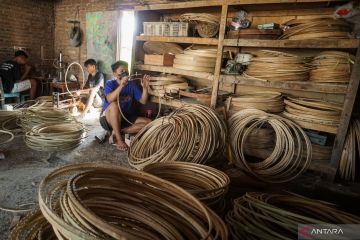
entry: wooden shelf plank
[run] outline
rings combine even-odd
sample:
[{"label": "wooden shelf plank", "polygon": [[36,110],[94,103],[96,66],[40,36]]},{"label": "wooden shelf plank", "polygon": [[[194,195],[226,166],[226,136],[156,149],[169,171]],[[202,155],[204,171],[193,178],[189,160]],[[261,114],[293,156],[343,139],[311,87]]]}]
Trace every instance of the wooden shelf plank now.
[{"label": "wooden shelf plank", "polygon": [[283,3],[281,4],[288,3],[308,3],[331,2],[339,2],[342,0],[226,0],[227,4],[232,5],[239,5],[258,4],[278,4]]},{"label": "wooden shelf plank", "polygon": [[218,43],[218,39],[214,38],[206,38],[186,37],[176,37],[156,36],[150,36],[140,35],[142,36],[137,36],[136,39],[138,41],[148,41],[167,42],[181,43],[198,44],[213,45],[217,45]]},{"label": "wooden shelf plank", "polygon": [[224,39],[224,46],[232,46],[253,47],[257,47],[280,48],[318,48],[323,49],[334,48],[355,49],[359,47],[360,40],[356,39],[320,39],[298,40],[274,40],[252,39],[239,39],[239,41],[236,39]]},{"label": "wooden shelf plank", "polygon": [[157,10],[179,9],[186,8],[208,7],[211,6],[221,6],[224,2],[220,0],[209,0],[207,1],[197,1],[187,2],[167,3],[154,4],[146,5],[142,5],[136,6],[134,7],[135,11]]},{"label": "wooden shelf plank", "polygon": [[329,126],[315,123],[311,123],[304,121],[300,120],[296,120],[292,119],[292,121],[293,121],[299,125],[299,126],[303,128],[312,130],[325,132],[328,133],[336,134],[337,132],[338,127],[334,126]]},{"label": "wooden shelf plank", "polygon": [[[162,98],[161,100],[161,104],[173,107],[178,108],[182,107],[188,104],[200,104],[199,102],[192,98],[188,98],[184,97],[180,99],[166,99]],[[159,103],[159,97],[153,96],[151,96],[149,100],[155,103]]]},{"label": "wooden shelf plank", "polygon": [[308,81],[300,82],[296,81],[264,81],[253,79],[249,79],[239,75],[221,75],[221,79],[220,79],[223,83],[227,83],[252,86],[265,87],[289,90],[315,92],[323,93],[346,94],[348,86],[345,84],[321,83],[315,83]]},{"label": "wooden shelf plank", "polygon": [[189,76],[204,79],[210,80],[212,81],[214,77],[214,76],[212,73],[202,72],[191,71],[173,68],[174,67],[157,66],[153,65],[137,64],[139,65],[135,65],[135,69],[139,70],[150,71],[165,73],[182,75],[185,76]]}]

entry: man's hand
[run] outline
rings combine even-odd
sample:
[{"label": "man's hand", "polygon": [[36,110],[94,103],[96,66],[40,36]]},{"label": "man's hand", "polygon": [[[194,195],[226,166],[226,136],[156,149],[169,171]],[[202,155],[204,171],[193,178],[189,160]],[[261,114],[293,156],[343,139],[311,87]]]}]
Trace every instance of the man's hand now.
[{"label": "man's hand", "polygon": [[119,81],[119,85],[123,88],[128,82],[128,77],[124,77]]},{"label": "man's hand", "polygon": [[141,80],[141,85],[143,88],[144,89],[148,89],[150,80],[152,78],[148,75],[144,75],[142,81]]}]

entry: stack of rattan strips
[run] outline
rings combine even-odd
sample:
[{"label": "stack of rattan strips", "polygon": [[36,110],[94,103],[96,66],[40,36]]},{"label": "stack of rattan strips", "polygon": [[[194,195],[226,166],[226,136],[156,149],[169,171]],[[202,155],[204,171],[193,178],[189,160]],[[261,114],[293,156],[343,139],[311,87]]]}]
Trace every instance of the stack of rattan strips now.
[{"label": "stack of rattan strips", "polygon": [[211,14],[203,13],[184,13],[186,14],[182,14],[179,18],[180,21],[194,23],[196,24],[195,28],[200,36],[206,38],[210,38],[215,36],[218,32],[219,31],[220,19],[219,17]]},{"label": "stack of rattan strips", "polygon": [[150,85],[149,93],[152,95],[163,97],[167,94],[171,95],[172,94],[178,94],[180,90],[186,90],[188,89],[188,85],[187,80],[179,76],[167,74],[163,74],[165,75],[156,76],[151,78],[149,85]]},{"label": "stack of rattan strips", "polygon": [[166,163],[156,163],[148,165],[142,170],[168,181],[172,182],[186,190],[198,199],[206,204],[210,207],[218,207],[223,201],[229,186],[230,180],[226,174],[214,168],[207,166],[198,164],[183,162],[170,162]]},{"label": "stack of rattan strips", "polygon": [[250,132],[244,144],[244,151],[246,155],[261,159],[264,159],[270,156],[274,149],[276,136],[275,132],[273,129],[269,128],[261,127],[263,128],[258,128]]},{"label": "stack of rattan strips", "polygon": [[140,173],[138,171],[111,165],[89,164],[79,164],[66,166],[52,172],[41,181],[39,188],[39,198],[40,208],[44,216],[52,226],[56,234],[64,239],[142,239],[227,239],[227,229],[222,220],[212,211],[183,189],[174,184],[144,172]]},{"label": "stack of rattan strips", "polygon": [[333,83],[347,83],[350,81],[351,67],[354,62],[355,57],[349,53],[336,51],[324,51],[314,57],[310,64],[313,68],[310,72],[310,81],[318,82]]},{"label": "stack of rattan strips", "polygon": [[317,19],[294,19],[284,23],[285,29],[283,34],[279,39],[301,40],[312,39],[324,38],[331,39],[340,39],[349,38],[351,29],[350,25],[346,21],[341,19],[323,18],[319,18]]},{"label": "stack of rattan strips", "polygon": [[339,168],[339,176],[343,179],[349,181],[355,181],[358,174],[359,169],[360,143],[360,121],[357,119],[353,119],[350,124],[346,137],[345,142],[340,161]]},{"label": "stack of rattan strips", "polygon": [[354,215],[342,211],[338,209],[332,204],[327,203],[323,201],[315,200],[297,195],[285,195],[257,193],[246,193],[243,197],[235,199],[233,210],[229,212],[226,217],[226,221],[228,224],[231,239],[237,240],[246,239],[264,239],[268,240],[273,239],[297,239],[299,224],[309,225],[310,224],[323,224],[335,229],[337,224],[360,224],[360,218]]},{"label": "stack of rattan strips", "polygon": [[[298,176],[308,168],[311,160],[311,144],[309,139],[305,132],[298,125],[291,121],[280,116],[267,113],[254,109],[246,109],[236,113],[228,119],[229,135],[229,142],[236,166],[237,166],[264,181],[277,183],[290,181]],[[251,132],[265,126],[274,129],[276,136],[275,146],[271,154],[266,158],[258,162],[249,161],[245,156],[245,143]]]},{"label": "stack of rattan strips", "polygon": [[292,54],[282,52],[267,50],[261,50],[257,52],[256,56],[252,58],[251,62],[247,69],[243,74],[245,77],[252,78],[265,81],[307,81],[309,77],[309,72],[311,68],[305,65],[305,63],[310,60],[306,57],[302,57]]},{"label": "stack of rattan strips", "polygon": [[241,110],[251,108],[258,109],[266,112],[273,113],[281,113],[284,109],[284,103],[283,98],[281,93],[277,92],[273,92],[269,91],[270,92],[257,92],[249,93],[233,97],[229,97],[228,102],[229,100],[228,109],[230,115],[235,112]]},{"label": "stack of rattan strips", "polygon": [[142,169],[147,165],[152,163],[161,162],[184,161],[203,164],[208,162],[224,152],[225,147],[226,125],[214,110],[208,107],[201,105],[187,105],[182,108],[175,110],[175,112],[168,116],[156,119],[144,127],[135,137],[131,144],[128,154],[129,165],[137,169]]},{"label": "stack of rattan strips", "polygon": [[215,49],[193,49],[189,48],[189,49],[184,50],[183,54],[176,54],[175,56],[174,63],[173,67],[179,69],[192,71],[203,72],[214,72],[215,67],[216,63],[217,50]]},{"label": "stack of rattan strips", "polygon": [[34,126],[30,131],[26,133],[25,138],[25,142],[28,147],[35,150],[40,151],[45,151],[49,152],[62,151],[73,149],[79,146],[85,136],[85,132],[84,127],[81,123],[60,123],[56,124],[52,123],[47,123]]},{"label": "stack of rattan strips", "polygon": [[183,48],[179,45],[175,43],[159,42],[147,41],[149,42],[145,42],[143,46],[144,52],[147,54],[179,54],[183,52]]},{"label": "stack of rattan strips", "polygon": [[323,101],[314,99],[298,99],[289,97],[284,101],[286,106],[283,115],[287,118],[291,119],[295,121],[302,121],[311,123],[315,123],[323,125],[334,126],[338,126],[340,121],[340,117],[342,109],[342,107],[340,104],[328,102]]}]

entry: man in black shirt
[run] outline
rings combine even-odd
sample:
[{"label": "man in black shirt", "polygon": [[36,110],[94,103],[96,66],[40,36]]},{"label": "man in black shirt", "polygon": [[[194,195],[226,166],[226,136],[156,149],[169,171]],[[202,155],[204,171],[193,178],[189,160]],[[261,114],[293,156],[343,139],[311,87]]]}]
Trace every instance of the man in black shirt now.
[{"label": "man in black shirt", "polygon": [[[26,91],[30,89],[30,98],[33,99],[36,97],[36,80],[32,79],[31,80],[27,79],[31,69],[30,65],[27,64],[28,55],[23,51],[20,50],[15,52],[15,59],[11,60],[5,62],[0,65],[0,76],[3,86],[5,93],[16,93]],[[22,74],[21,67],[23,67],[24,71]]]},{"label": "man in black shirt", "polygon": [[84,115],[89,111],[91,106],[93,105],[96,107],[101,107],[103,102],[103,98],[104,94],[103,95],[104,81],[104,75],[100,72],[98,71],[97,66],[97,62],[93,59],[87,59],[84,64],[88,73],[89,73],[87,81],[84,88],[90,90],[88,95],[87,100],[86,106],[84,111],[83,114]]}]

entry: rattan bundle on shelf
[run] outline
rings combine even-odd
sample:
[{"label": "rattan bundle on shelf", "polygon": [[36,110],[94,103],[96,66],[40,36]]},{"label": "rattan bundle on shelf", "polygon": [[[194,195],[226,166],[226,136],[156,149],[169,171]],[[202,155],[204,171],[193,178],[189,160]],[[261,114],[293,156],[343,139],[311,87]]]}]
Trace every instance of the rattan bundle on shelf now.
[{"label": "rattan bundle on shelf", "polygon": [[304,98],[290,98],[290,97],[284,100],[286,106],[283,115],[287,118],[299,123],[303,122],[314,123],[327,126],[338,126],[340,121],[340,117],[342,110],[342,105],[340,104],[323,101],[314,99]]},{"label": "rattan bundle on shelf", "polygon": [[149,42],[145,42],[143,46],[144,52],[147,54],[165,54],[169,53],[174,54],[178,54],[183,52],[183,48],[179,45],[175,43],[160,42],[148,41]]},{"label": "rattan bundle on shelf", "polygon": [[317,39],[321,38],[332,39],[340,39],[349,38],[351,29],[349,23],[342,19],[324,18],[319,18],[317,19],[294,19],[287,22],[283,24],[285,26],[283,35],[279,38],[282,39],[300,40],[311,39]]},{"label": "rattan bundle on shelf", "polygon": [[[118,166],[85,163],[83,164],[69,165],[55,170],[45,177],[39,184],[39,203],[42,214],[51,225],[56,235],[62,239],[85,239],[89,240],[108,239],[212,239],[227,239],[228,235],[226,226],[222,220],[211,210],[189,193],[175,184],[147,173]],[[22,232],[26,232],[26,226],[22,226]],[[12,233],[13,239],[20,234]],[[35,233],[43,229],[39,228]],[[30,223],[30,227],[35,225]]]},{"label": "rattan bundle on shelf", "polygon": [[339,175],[342,179],[350,181],[354,181],[358,174],[359,168],[360,145],[360,119],[353,119],[350,124],[348,130],[346,137],[345,142],[340,161],[339,170]]},{"label": "rattan bundle on shelf", "polygon": [[[232,159],[235,165],[264,181],[277,183],[289,181],[297,177],[307,169],[311,160],[311,144],[309,139],[305,132],[298,125],[291,121],[280,116],[271,114],[255,109],[245,109],[234,114],[228,119],[229,135],[229,141]],[[245,145],[248,137],[251,133],[262,127],[273,128],[276,136],[275,141],[275,146],[271,154],[264,159],[256,162],[250,161],[245,157]]]},{"label": "rattan bundle on shelf", "polygon": [[310,64],[314,68],[310,72],[310,81],[318,82],[339,83],[347,83],[350,81],[351,67],[354,62],[355,58],[354,56],[350,54],[345,52],[335,51],[324,51],[314,57]]},{"label": "rattan bundle on shelf", "polygon": [[149,93],[152,95],[158,96],[162,97],[167,94],[171,95],[172,94],[178,94],[180,90],[187,90],[188,88],[188,84],[186,80],[180,76],[167,74],[162,74],[164,75],[156,76],[152,76],[149,84],[150,86]]},{"label": "rattan bundle on shelf", "polygon": [[258,109],[266,112],[273,113],[281,113],[284,109],[284,103],[283,98],[281,93],[275,92],[256,92],[252,93],[248,93],[241,95],[233,97],[229,97],[228,102],[227,108],[231,116],[231,114],[240,110],[251,108]]},{"label": "rattan bundle on shelf", "polygon": [[70,150],[79,146],[85,136],[85,132],[84,127],[81,123],[46,123],[34,126],[31,130],[27,132],[24,139],[27,146],[32,149],[39,151],[44,151],[49,152]]},{"label": "rattan bundle on shelf", "polygon": [[222,205],[229,186],[230,180],[226,174],[221,171],[211,167],[199,164],[183,162],[171,162],[167,163],[156,163],[148,165],[142,170],[146,172],[171,182],[183,188],[196,197],[196,198],[215,210],[214,207],[218,208]]},{"label": "rattan bundle on shelf", "polygon": [[304,64],[309,61],[309,58],[283,52],[274,51],[270,50],[260,50],[252,59],[247,69],[243,74],[245,77],[252,78],[265,81],[307,81],[309,77],[309,72],[311,68]]},{"label": "rattan bundle on shelf", "polygon": [[[230,238],[235,240],[250,239],[262,239],[266,240],[279,239],[285,240],[290,239],[298,238],[299,224],[309,225],[314,224],[335,224],[328,227],[337,227],[338,224],[360,224],[360,218],[356,216],[338,209],[333,204],[296,195],[267,194],[263,193],[250,192],[239,198],[235,199],[233,210],[228,213],[226,217],[226,221],[229,227]],[[307,231],[304,227],[304,233],[307,234]],[[354,227],[353,230],[358,231]]]},{"label": "rattan bundle on shelf", "polygon": [[165,162],[180,161],[198,163],[202,164],[206,163],[224,152],[225,148],[226,125],[214,110],[208,107],[194,104],[195,105],[187,105],[174,111],[171,115],[154,120],[143,128],[135,137],[131,144],[128,154],[129,165],[137,169],[142,169],[147,165],[158,162]]},{"label": "rattan bundle on shelf", "polygon": [[187,49],[182,53],[184,54],[176,54],[175,57],[173,67],[175,68],[192,71],[205,72],[214,72],[216,61],[217,50],[215,49],[193,49],[189,48],[191,49]]},{"label": "rattan bundle on shelf", "polygon": [[196,23],[195,28],[200,36],[204,38],[209,38],[213,37],[217,34],[219,30],[220,18],[217,16],[211,14],[203,13],[185,13],[187,14],[182,14],[179,18],[180,21],[187,22]]}]

